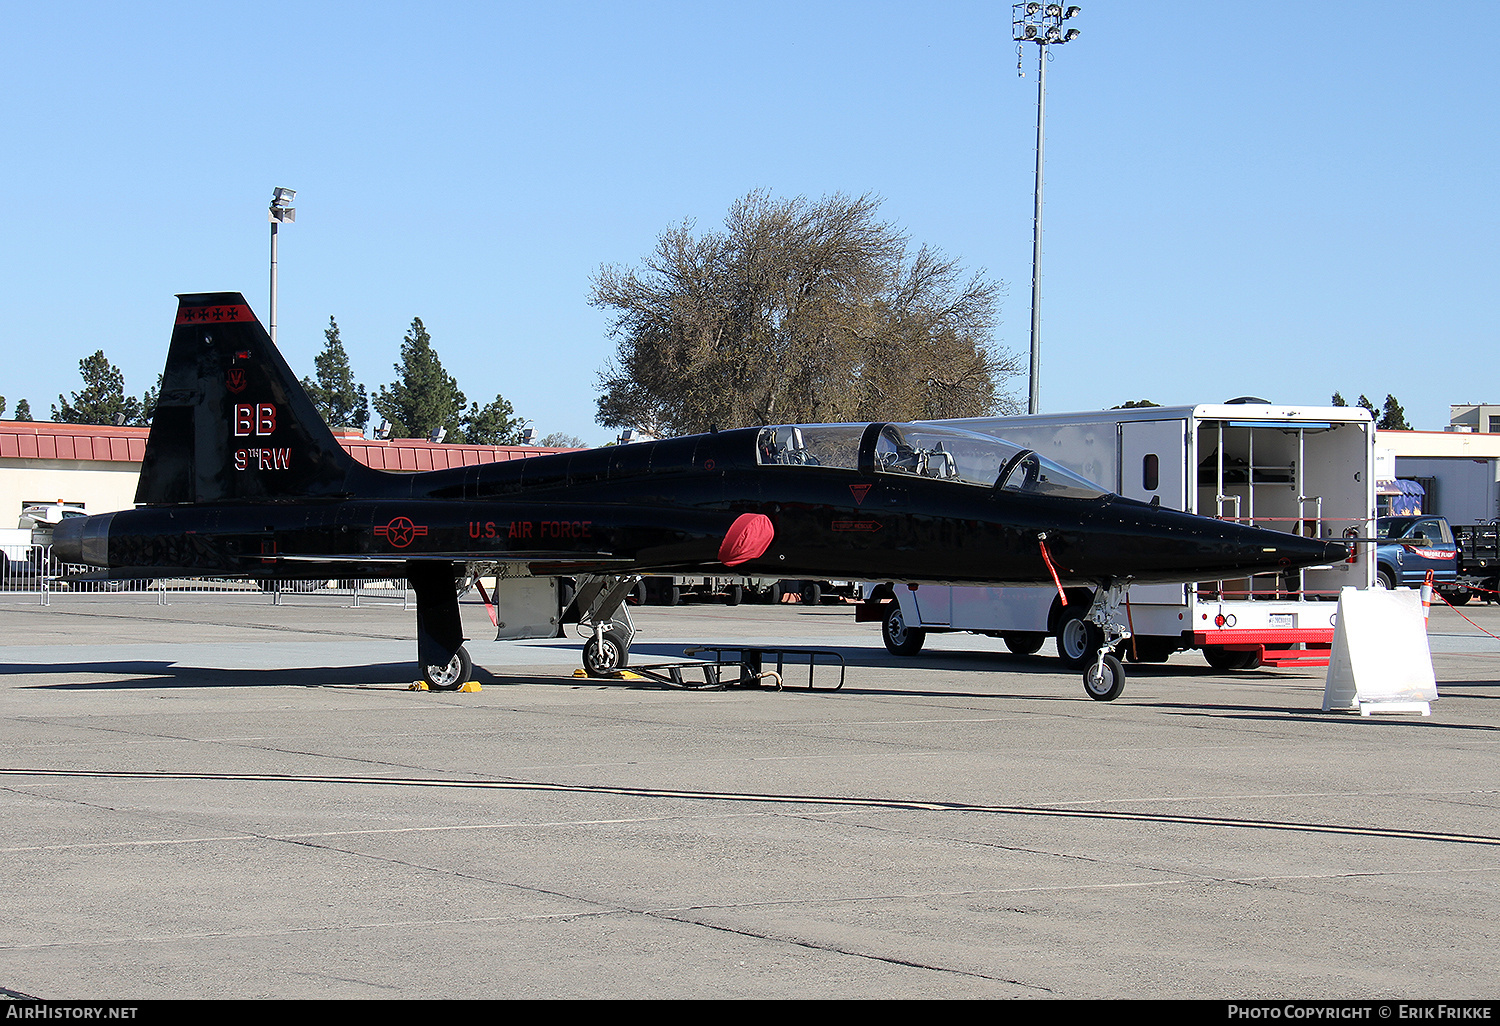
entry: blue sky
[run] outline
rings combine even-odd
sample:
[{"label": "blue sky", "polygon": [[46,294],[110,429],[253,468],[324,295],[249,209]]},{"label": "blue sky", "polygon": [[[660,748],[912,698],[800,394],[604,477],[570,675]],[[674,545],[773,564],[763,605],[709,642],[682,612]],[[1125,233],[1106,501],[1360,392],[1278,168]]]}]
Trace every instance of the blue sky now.
[{"label": "blue sky", "polygon": [[[606,314],[587,305],[591,278],[603,263],[636,263],[663,229],[686,218],[713,229],[735,198],[761,187],[783,196],[875,193],[905,232],[1008,284],[998,343],[1024,355],[1028,343],[1036,67],[1032,46],[1019,79],[1008,3],[318,3],[298,4],[4,3],[0,46],[0,160],[7,196],[0,313],[5,340],[0,392],[45,419],[59,392],[79,389],[78,360],[102,347],[138,395],[160,372],[178,292],[241,290],[265,319],[269,238],[265,211],[273,185],[298,189],[297,221],[281,234],[279,343],[295,370],[310,375],[330,314],[337,317],[358,378],[372,388],[390,381],[406,327],[421,316],[448,370],[481,405],[500,392],[543,433],[560,430],[598,444],[614,434],[594,423],[595,376],[613,351]],[[1252,394],[1299,405],[1394,392],[1415,428],[1442,429],[1452,402],[1500,402],[1498,4],[1089,1],[1049,67],[1041,408],[1045,412],[1099,408],[1142,397],[1172,405]]]}]

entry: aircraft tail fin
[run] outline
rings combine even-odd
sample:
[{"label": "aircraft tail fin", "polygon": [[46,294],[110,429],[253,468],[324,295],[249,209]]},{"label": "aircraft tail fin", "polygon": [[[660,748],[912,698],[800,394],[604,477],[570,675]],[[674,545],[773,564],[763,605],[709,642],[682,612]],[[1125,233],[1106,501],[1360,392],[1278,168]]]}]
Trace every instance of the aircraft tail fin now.
[{"label": "aircraft tail fin", "polygon": [[377,472],[358,463],[341,447],[240,293],[181,295],[160,392],[152,420],[135,502],[150,505],[335,497],[359,494],[362,479]]}]

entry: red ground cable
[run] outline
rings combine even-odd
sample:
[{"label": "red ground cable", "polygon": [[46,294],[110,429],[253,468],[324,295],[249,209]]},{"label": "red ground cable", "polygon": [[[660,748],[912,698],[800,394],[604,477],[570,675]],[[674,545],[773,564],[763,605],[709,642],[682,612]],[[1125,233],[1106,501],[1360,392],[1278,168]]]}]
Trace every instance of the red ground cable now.
[{"label": "red ground cable", "polygon": [[1046,547],[1044,538],[1039,538],[1039,545],[1044,562],[1053,579],[1059,595],[1062,606],[1067,606],[1068,602],[1057,572]]}]

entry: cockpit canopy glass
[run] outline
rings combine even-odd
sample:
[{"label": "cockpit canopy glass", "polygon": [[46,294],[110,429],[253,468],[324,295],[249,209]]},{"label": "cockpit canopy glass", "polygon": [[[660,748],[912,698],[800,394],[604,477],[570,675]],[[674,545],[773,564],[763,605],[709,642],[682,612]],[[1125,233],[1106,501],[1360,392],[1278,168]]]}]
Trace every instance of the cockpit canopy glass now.
[{"label": "cockpit canopy glass", "polygon": [[884,424],[874,440],[873,453],[860,453],[861,443],[867,444],[866,425],[835,424],[829,425],[786,425],[763,428],[758,437],[757,455],[761,465],[819,466],[858,470],[864,461],[877,472],[915,476],[1017,492],[1095,499],[1107,491],[1016,443],[951,427],[925,424]]},{"label": "cockpit canopy glass", "polygon": [[764,427],[758,435],[757,460],[762,465],[805,465],[857,470],[859,466],[859,447],[865,428],[865,424],[817,424],[813,425],[787,425]]}]

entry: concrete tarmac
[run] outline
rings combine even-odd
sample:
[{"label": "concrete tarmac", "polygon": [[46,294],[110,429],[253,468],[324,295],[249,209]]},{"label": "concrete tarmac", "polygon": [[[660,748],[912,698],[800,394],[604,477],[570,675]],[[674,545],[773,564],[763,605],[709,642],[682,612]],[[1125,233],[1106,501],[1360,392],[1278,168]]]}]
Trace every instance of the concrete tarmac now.
[{"label": "concrete tarmac", "polygon": [[[391,605],[343,608],[319,595],[272,606],[262,597],[56,596],[51,606],[0,595],[0,924],[0,993],[60,1000],[179,998],[1497,998],[1495,953],[1500,944],[1500,639],[1500,608],[1435,609],[1430,634],[1441,697],[1430,717],[1321,714],[1323,670],[1216,673],[1192,653],[1159,665],[1134,664],[1120,700],[1096,704],[1049,653],[1017,658],[988,638],[934,635],[920,656],[898,660],[847,606],[641,607],[633,662],[670,661],[689,643],[756,641],[839,649],[849,665],[843,690],[809,690],[796,670],[783,690],[680,691],[646,682],[574,679],[580,642],[472,643],[479,694],[410,692],[414,612]],[[468,634],[490,636],[482,606],[464,604]]]}]

